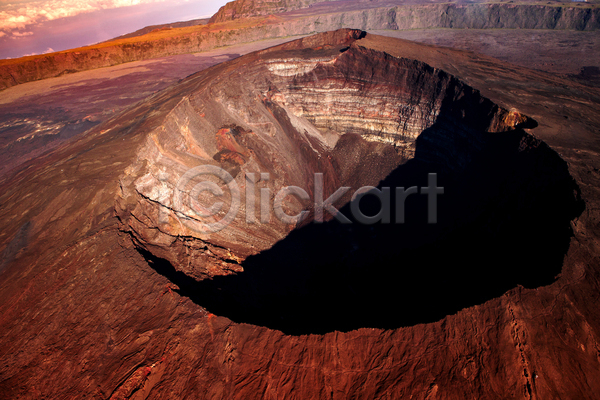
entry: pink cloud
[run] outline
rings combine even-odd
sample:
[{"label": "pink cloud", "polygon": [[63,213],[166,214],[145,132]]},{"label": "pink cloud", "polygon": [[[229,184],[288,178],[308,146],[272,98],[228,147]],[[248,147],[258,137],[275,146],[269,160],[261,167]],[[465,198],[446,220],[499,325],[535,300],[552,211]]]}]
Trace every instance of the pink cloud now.
[{"label": "pink cloud", "polygon": [[16,37],[21,37],[30,36],[34,34],[34,33],[30,31],[24,32],[14,31],[13,30],[12,35]]},{"label": "pink cloud", "polygon": [[110,9],[150,3],[164,2],[167,0],[89,0],[85,1],[77,0],[34,0],[32,1],[1,4],[0,9],[0,30],[9,31],[16,29],[24,29],[26,26],[38,23],[95,11],[103,9]]}]

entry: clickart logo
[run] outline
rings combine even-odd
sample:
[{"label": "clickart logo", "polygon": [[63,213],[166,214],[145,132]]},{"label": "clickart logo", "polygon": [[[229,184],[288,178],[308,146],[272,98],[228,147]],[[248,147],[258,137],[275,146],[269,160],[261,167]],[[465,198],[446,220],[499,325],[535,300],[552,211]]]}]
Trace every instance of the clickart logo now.
[{"label": "clickart logo", "polygon": [[[173,196],[172,208],[189,229],[203,233],[216,233],[228,227],[237,217],[242,207],[242,195],[244,198],[245,224],[270,223],[272,214],[284,224],[298,224],[306,221],[311,213],[305,209],[294,215],[289,215],[284,209],[284,201],[292,196],[306,204],[311,205],[313,222],[324,223],[326,212],[342,224],[358,223],[363,224],[402,224],[405,220],[404,204],[409,195],[423,195],[428,197],[428,224],[437,224],[437,197],[444,193],[444,188],[437,185],[437,176],[434,172],[428,175],[428,183],[426,187],[394,188],[387,187],[377,188],[370,186],[361,187],[352,194],[350,208],[352,220],[338,210],[334,205],[351,191],[351,187],[341,187],[325,199],[324,186],[324,176],[321,172],[314,175],[313,197],[303,188],[296,186],[284,186],[272,197],[270,188],[264,187],[260,188],[258,197],[256,194],[259,182],[268,183],[271,177],[269,173],[246,173],[244,191],[228,171],[213,165],[202,165],[189,170],[178,180]],[[360,199],[367,195],[377,196],[382,206],[376,215],[366,216],[359,207]],[[392,190],[395,190],[395,201],[392,205]],[[391,217],[394,206],[395,218]],[[257,205],[261,206],[257,214]]]}]

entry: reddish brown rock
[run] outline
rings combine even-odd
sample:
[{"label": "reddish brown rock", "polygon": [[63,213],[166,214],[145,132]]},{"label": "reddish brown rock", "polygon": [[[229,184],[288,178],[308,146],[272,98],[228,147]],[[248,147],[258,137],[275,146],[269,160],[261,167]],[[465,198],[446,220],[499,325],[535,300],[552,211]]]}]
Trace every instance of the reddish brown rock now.
[{"label": "reddish brown rock", "polygon": [[217,13],[210,19],[209,23],[216,23],[223,22],[235,19],[252,17],[262,15],[268,15],[295,10],[307,7],[312,4],[319,2],[321,0],[292,0],[270,1],[269,2],[250,0],[229,1],[225,6],[221,7]]},{"label": "reddish brown rock", "polygon": [[[597,131],[600,119],[597,92],[539,72],[503,65],[485,57],[369,35],[353,43],[329,42],[329,38],[347,37],[348,31],[310,39],[318,48],[280,47],[215,66],[155,95],[90,131],[86,136],[35,162],[5,185],[0,196],[3,262],[0,278],[0,393],[7,398],[108,398],[122,396],[133,398],[440,398],[594,398],[598,391],[599,349],[598,298],[599,260]],[[257,224],[249,230],[242,221],[233,221],[231,229],[204,236],[177,224],[186,210],[170,210],[162,220],[160,212],[179,178],[191,167],[203,164],[222,165],[240,180],[246,172],[269,172],[271,191],[286,183],[310,188],[312,172],[332,173],[325,189],[330,192],[346,182],[352,185],[374,182],[422,162],[439,167],[444,176],[478,177],[474,164],[504,183],[481,212],[474,201],[458,209],[485,219],[486,223],[460,221],[449,236],[465,237],[459,227],[491,227],[500,231],[517,216],[519,226],[531,228],[529,221],[543,222],[549,214],[535,215],[535,209],[564,204],[566,223],[572,227],[558,279],[526,289],[517,285],[485,301],[466,304],[464,309],[427,323],[383,329],[367,324],[361,328],[300,335],[229,319],[197,300],[210,293],[211,306],[235,314],[228,302],[255,312],[263,288],[272,288],[266,311],[277,311],[278,300],[284,305],[303,288],[314,288],[339,277],[334,293],[350,284],[377,282],[387,288],[403,284],[382,273],[394,272],[383,263],[368,271],[354,270],[355,280],[321,269],[321,260],[308,258],[287,239],[312,230],[279,223]],[[395,139],[382,143],[370,127],[374,120],[385,128],[393,118],[426,129],[415,139],[415,160],[406,164]],[[279,272],[262,278],[257,267],[288,252],[288,263],[317,273],[297,287],[281,280],[283,293],[265,283]],[[345,307],[353,298],[321,304],[323,308],[337,310],[351,321],[369,321],[368,316],[394,315],[403,304],[381,303],[381,310]],[[389,248],[385,229],[374,239],[360,228],[349,238],[373,246],[355,250],[345,266],[369,257],[377,262],[379,254],[364,251]],[[448,270],[451,284],[465,289],[453,276],[462,273],[442,266],[407,284],[425,290]],[[323,118],[326,102],[309,97],[316,89],[329,88],[335,92],[332,126]],[[514,230],[518,253],[535,258],[540,241]],[[519,129],[526,119],[529,114],[539,123],[535,138]],[[491,272],[494,280],[502,280],[512,264],[523,265],[516,259]],[[358,102],[352,94],[370,81],[378,82]],[[410,105],[405,113],[385,109],[392,101]],[[439,309],[465,291],[451,292],[433,307]],[[240,287],[252,294],[246,283],[257,284],[257,298],[232,290]],[[458,247],[455,256],[466,258],[479,249]],[[370,123],[355,118],[355,108],[363,106]],[[499,251],[480,261],[487,266],[503,256]],[[299,309],[289,311],[301,321],[313,320]],[[293,68],[268,68],[294,58]],[[467,237],[475,241],[477,236],[496,235],[481,229]],[[212,296],[213,284],[219,286],[227,296]],[[378,91],[384,77],[397,82]],[[332,236],[345,234],[328,221]],[[268,321],[271,327],[292,325],[283,321]],[[577,186],[587,207],[579,209]],[[290,203],[290,214],[307,206]],[[566,105],[568,120],[555,110]],[[411,232],[393,231],[410,240]],[[434,125],[424,116],[437,114]],[[526,96],[535,90],[535,102]]]}]

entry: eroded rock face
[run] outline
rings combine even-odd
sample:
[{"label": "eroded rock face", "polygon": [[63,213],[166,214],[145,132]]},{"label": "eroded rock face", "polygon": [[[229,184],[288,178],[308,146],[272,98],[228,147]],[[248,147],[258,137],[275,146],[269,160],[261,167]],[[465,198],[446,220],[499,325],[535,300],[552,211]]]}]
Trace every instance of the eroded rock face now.
[{"label": "eroded rock face", "polygon": [[[331,2],[324,0],[292,0],[282,1],[236,0],[226,4],[211,18],[210,22],[224,22],[244,18],[289,12],[318,4],[321,15],[319,19],[319,23],[331,23],[340,19],[345,20],[345,26],[359,27],[356,23],[377,24],[383,29],[413,29],[437,27],[465,29],[483,29],[487,28],[506,29],[561,29],[594,30],[600,27],[599,12],[594,8],[578,8],[560,4],[550,5],[519,3],[504,4],[500,3],[473,2],[469,3],[434,1],[426,4],[403,0],[399,1],[379,0],[364,1],[360,0]],[[367,27],[360,27],[363,29],[374,29]]]},{"label": "eroded rock face", "polygon": [[272,1],[252,0],[230,1],[225,6],[221,7],[217,13],[210,19],[210,23],[215,23],[227,21],[235,19],[264,15],[274,14],[303,8],[315,3],[322,2],[322,0],[286,0]]},{"label": "eroded rock face", "polygon": [[[411,157],[410,148],[418,135],[436,122],[444,102],[452,104],[466,96],[468,104],[454,107],[461,129],[476,129],[492,132],[512,129],[520,123],[527,123],[528,118],[499,108],[447,74],[416,61],[395,58],[385,54],[352,47],[341,56],[331,60],[321,60],[314,63],[299,63],[293,59],[271,61],[268,69],[278,76],[294,76],[293,83],[285,85],[273,96],[274,100],[282,104],[297,116],[304,117],[320,130],[359,134],[367,140],[385,143],[407,148],[406,156]],[[464,116],[459,116],[461,106]]]}]

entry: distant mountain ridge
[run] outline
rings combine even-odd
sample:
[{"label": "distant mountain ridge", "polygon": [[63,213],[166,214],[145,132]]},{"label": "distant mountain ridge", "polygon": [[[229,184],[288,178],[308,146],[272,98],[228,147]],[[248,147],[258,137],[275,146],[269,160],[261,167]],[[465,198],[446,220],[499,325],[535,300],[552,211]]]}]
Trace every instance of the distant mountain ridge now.
[{"label": "distant mountain ridge", "polygon": [[136,37],[145,35],[156,31],[195,26],[201,25],[205,25],[209,22],[209,18],[205,18],[201,19],[197,19],[186,21],[155,25],[147,26],[134,32],[119,36],[113,39],[107,40],[107,42],[120,39],[124,39]]}]

